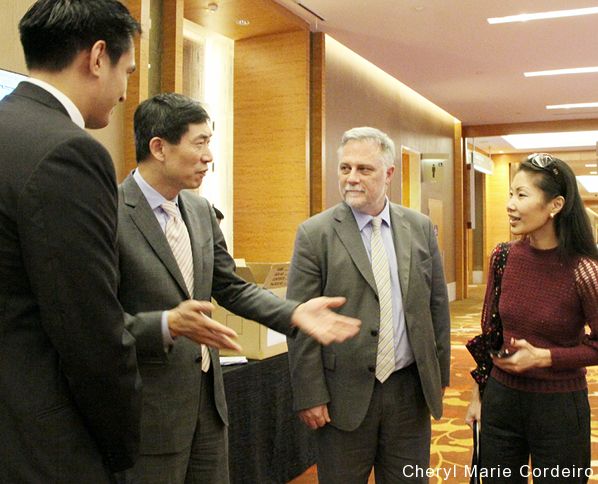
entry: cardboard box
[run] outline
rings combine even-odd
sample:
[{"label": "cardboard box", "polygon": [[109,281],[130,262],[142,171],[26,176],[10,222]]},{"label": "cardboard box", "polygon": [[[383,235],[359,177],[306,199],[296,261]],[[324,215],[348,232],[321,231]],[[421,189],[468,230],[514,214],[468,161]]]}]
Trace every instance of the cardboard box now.
[{"label": "cardboard box", "polygon": [[[232,313],[218,305],[216,301],[212,299],[215,309],[212,314],[213,319],[234,329],[239,335],[238,342],[244,350],[240,353],[229,350],[221,350],[220,354],[224,356],[243,355],[250,359],[263,359],[283,353],[288,350],[285,335],[277,332],[252,320],[245,319]],[[285,299],[289,263],[248,263],[245,267],[241,265],[237,265],[237,273],[244,279],[267,289],[282,299]]]}]

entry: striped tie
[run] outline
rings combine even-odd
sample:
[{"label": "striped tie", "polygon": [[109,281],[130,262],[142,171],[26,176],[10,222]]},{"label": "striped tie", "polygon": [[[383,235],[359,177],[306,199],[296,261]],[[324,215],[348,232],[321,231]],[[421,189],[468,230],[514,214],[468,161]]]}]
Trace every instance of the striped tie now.
[{"label": "striped tie", "polygon": [[[166,201],[160,206],[169,216],[165,230],[165,234],[183,277],[189,293],[192,298],[194,291],[194,277],[193,262],[190,238],[185,224],[181,218],[179,211],[175,203],[171,201]],[[206,372],[209,370],[210,362],[209,350],[205,345],[201,345],[202,357],[202,371]]]},{"label": "striped tie", "polygon": [[394,347],[392,315],[391,285],[390,274],[386,251],[382,240],[381,231],[382,218],[376,216],[372,221],[371,251],[372,267],[374,277],[378,291],[378,295],[380,310],[380,317],[379,336],[376,365],[376,377],[382,384],[388,378],[395,368]]}]

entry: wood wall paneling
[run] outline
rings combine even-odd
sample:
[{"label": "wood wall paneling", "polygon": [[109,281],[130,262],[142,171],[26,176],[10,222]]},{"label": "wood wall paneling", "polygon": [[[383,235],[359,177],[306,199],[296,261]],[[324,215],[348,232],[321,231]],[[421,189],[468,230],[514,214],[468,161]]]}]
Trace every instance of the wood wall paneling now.
[{"label": "wood wall paneling", "polygon": [[234,165],[233,172],[234,240],[235,256],[258,262],[290,261],[297,226],[309,216],[308,159],[309,117],[309,32],[297,31],[236,41],[234,75]]},{"label": "wood wall paneling", "polygon": [[453,166],[454,230],[455,241],[454,246],[455,271],[456,293],[456,299],[462,299],[467,297],[467,286],[468,278],[466,269],[468,265],[468,253],[466,249],[467,243],[466,228],[464,186],[465,181],[464,174],[464,148],[461,123],[454,123],[453,149],[454,157]]},{"label": "wood wall paneling", "polygon": [[173,92],[182,93],[183,85],[183,29],[185,0],[168,0],[163,2],[162,21],[162,48],[161,65],[162,77],[161,88],[162,92]]},{"label": "wood wall paneling", "polygon": [[150,0],[128,0],[126,3],[132,15],[141,23],[143,32],[141,36],[135,37],[135,54],[136,70],[129,78],[128,82],[127,95],[122,122],[122,128],[124,147],[124,159],[122,168],[117,166],[117,175],[120,183],[136,165],[135,144],[133,126],[134,113],[139,103],[146,99],[148,95],[148,78],[150,19]]},{"label": "wood wall paneling", "polygon": [[506,212],[506,204],[508,197],[510,182],[510,165],[508,156],[500,155],[493,155],[494,167],[493,175],[488,175],[484,177],[484,269],[484,273],[487,273],[487,269],[488,259],[493,249],[498,243],[510,240],[510,229]]},{"label": "wood wall paneling", "polygon": [[325,167],[325,80],[325,35],[321,33],[312,33],[310,41],[310,157],[309,163],[310,191],[310,216],[322,211],[324,206],[324,199],[326,190]]}]

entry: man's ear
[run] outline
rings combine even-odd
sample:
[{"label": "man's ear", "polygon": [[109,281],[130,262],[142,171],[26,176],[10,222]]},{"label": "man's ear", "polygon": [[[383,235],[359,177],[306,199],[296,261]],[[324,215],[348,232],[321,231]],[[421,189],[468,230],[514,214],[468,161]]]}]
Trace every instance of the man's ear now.
[{"label": "man's ear", "polygon": [[395,167],[396,166],[392,165],[391,166],[385,169],[386,173],[386,182],[389,183],[392,179],[395,171]]},{"label": "man's ear", "polygon": [[97,40],[92,46],[89,52],[89,61],[88,59],[89,67],[89,72],[94,76],[99,77],[101,68],[105,66],[107,62],[110,63],[110,59],[107,52],[107,46],[105,40]]},{"label": "man's ear", "polygon": [[158,136],[152,138],[149,142],[149,149],[151,153],[154,158],[160,161],[165,161],[165,155],[164,151],[165,147],[164,140]]}]

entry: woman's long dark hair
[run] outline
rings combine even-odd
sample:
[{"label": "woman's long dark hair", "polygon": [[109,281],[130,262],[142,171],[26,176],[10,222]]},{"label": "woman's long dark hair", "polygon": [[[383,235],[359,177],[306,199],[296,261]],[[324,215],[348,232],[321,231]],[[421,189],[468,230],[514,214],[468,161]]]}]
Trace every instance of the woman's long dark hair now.
[{"label": "woman's long dark hair", "polygon": [[598,260],[598,250],[593,235],[590,221],[579,192],[575,175],[569,166],[562,160],[552,157],[550,163],[545,166],[540,166],[531,161],[532,155],[520,164],[518,171],[524,171],[538,175],[536,179],[536,184],[544,193],[547,202],[560,195],[564,197],[565,201],[563,208],[554,218],[555,227],[561,254],[568,258],[583,256]]}]

